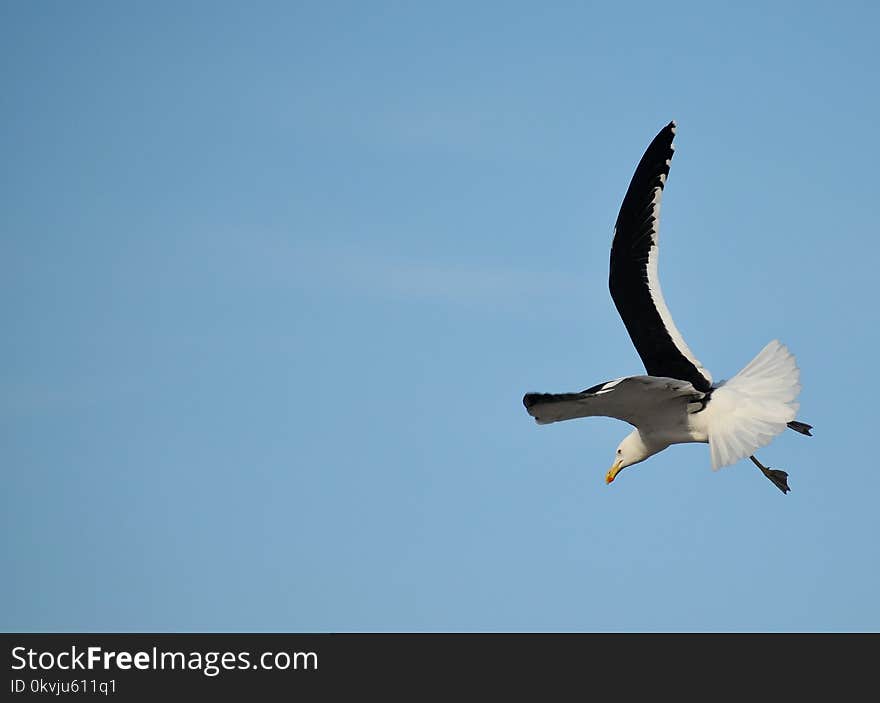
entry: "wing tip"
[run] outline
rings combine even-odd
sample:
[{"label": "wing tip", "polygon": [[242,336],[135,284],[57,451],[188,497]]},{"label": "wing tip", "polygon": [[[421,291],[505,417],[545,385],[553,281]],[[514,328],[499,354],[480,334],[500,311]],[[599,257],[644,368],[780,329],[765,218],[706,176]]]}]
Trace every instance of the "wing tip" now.
[{"label": "wing tip", "polygon": [[534,406],[539,403],[540,399],[543,394],[530,392],[525,394],[523,397],[523,404],[527,412],[535,421],[539,425],[547,423],[542,418],[538,416],[537,411],[533,410]]},{"label": "wing tip", "polygon": [[[669,148],[673,153],[675,150],[674,139],[676,135],[677,128],[677,124],[675,120],[671,120],[665,129],[668,129],[671,137],[669,144]],[[666,162],[669,163],[669,161]]]}]

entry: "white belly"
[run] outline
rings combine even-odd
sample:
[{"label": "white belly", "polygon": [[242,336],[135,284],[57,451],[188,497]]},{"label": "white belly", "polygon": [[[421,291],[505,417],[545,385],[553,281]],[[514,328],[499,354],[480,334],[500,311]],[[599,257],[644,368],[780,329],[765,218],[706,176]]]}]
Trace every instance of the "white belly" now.
[{"label": "white belly", "polygon": [[697,413],[677,412],[664,415],[655,419],[654,423],[639,425],[639,431],[648,443],[655,445],[667,445],[685,443],[709,443],[708,415],[704,410]]}]

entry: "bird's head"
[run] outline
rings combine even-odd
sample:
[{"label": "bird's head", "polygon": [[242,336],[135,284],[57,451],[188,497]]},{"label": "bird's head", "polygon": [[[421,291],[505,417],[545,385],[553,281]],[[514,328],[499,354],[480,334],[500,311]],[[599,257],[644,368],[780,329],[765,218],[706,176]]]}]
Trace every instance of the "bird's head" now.
[{"label": "bird's head", "polygon": [[646,443],[637,428],[625,438],[618,446],[616,450],[614,462],[606,475],[606,483],[610,484],[621,470],[625,468],[641,462],[658,452],[668,445],[653,447]]}]

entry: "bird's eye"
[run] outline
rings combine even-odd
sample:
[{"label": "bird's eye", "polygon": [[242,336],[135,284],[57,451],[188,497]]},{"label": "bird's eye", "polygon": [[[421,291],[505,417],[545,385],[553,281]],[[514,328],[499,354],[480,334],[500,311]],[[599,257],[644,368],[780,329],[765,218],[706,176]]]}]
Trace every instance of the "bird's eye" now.
[{"label": "bird's eye", "polygon": [[617,449],[617,454],[620,455],[622,453],[620,449]]}]

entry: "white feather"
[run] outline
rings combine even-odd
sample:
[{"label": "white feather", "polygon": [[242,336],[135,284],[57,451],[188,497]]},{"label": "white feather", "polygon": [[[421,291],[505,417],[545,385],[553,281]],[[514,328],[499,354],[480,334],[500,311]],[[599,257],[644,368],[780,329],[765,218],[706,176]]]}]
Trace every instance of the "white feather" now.
[{"label": "white feather", "polygon": [[[646,269],[647,281],[651,298],[665,328],[673,343],[682,355],[695,366],[698,372],[710,383],[712,382],[712,375],[696,357],[687,344],[674,322],[662,292],[658,270],[659,248],[657,244],[658,234],[655,228],[654,239],[654,246],[650,248]],[[660,200],[661,191],[658,187],[655,191],[654,207],[655,217],[659,218]]]},{"label": "white feather", "polygon": [[786,347],[776,339],[765,346],[751,362],[735,376],[714,390],[706,411],[712,468],[717,469],[734,463],[753,454],[756,450],[770,443],[773,438],[784,431],[788,422],[794,420],[799,406],[796,400],[800,391],[799,372],[795,358]]},{"label": "white feather", "polygon": [[538,424],[546,424],[578,418],[601,416],[612,417],[628,422],[634,426],[671,435],[678,430],[680,437],[673,441],[692,441],[687,425],[687,403],[694,399],[702,399],[705,394],[695,389],[690,382],[665,377],[633,376],[614,380],[605,384],[598,391],[561,394],[525,394],[524,403],[529,414],[533,416]]}]

